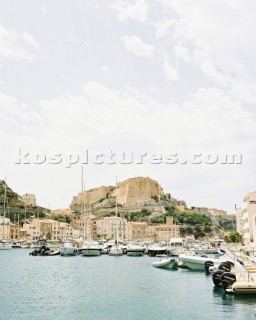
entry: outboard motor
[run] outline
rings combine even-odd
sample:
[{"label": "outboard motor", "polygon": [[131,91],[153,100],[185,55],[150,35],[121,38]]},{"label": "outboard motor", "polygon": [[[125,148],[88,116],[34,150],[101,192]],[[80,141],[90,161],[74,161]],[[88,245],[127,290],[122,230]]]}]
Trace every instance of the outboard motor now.
[{"label": "outboard motor", "polygon": [[231,268],[231,265],[229,263],[223,262],[219,265],[218,269],[219,268],[221,270],[223,270],[225,272],[230,272]]},{"label": "outboard motor", "polygon": [[210,260],[209,260],[205,262],[205,269],[208,273],[209,272],[209,268],[210,266],[214,266],[214,263]]},{"label": "outboard motor", "polygon": [[223,270],[218,270],[214,272],[212,276],[212,278],[214,285],[218,287],[222,287],[222,284],[221,277],[224,272]]},{"label": "outboard motor", "polygon": [[236,281],[236,277],[235,274],[228,272],[224,272],[221,276],[221,283],[224,290],[226,291],[226,289],[231,287],[233,283],[237,282]]},{"label": "outboard motor", "polygon": [[224,262],[230,264],[231,267],[234,267],[234,262],[230,261],[226,261]]}]

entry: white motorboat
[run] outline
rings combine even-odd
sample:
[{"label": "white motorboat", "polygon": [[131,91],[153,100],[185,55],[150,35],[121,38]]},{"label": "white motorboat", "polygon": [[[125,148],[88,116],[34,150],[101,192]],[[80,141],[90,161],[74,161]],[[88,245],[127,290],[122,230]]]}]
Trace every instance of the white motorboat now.
[{"label": "white motorboat", "polygon": [[154,243],[148,246],[148,250],[147,250],[149,255],[151,256],[155,256],[157,255],[166,253],[167,249],[167,246],[161,243]]},{"label": "white motorboat", "polygon": [[4,240],[1,240],[0,243],[0,250],[5,250],[12,249],[12,243],[10,243]]},{"label": "white motorboat", "polygon": [[65,241],[61,247],[59,248],[60,254],[60,255],[64,256],[75,255],[78,253],[78,248],[73,245],[73,243],[69,241]]},{"label": "white motorboat", "polygon": [[172,268],[177,266],[177,263],[175,258],[162,258],[158,261],[154,261],[152,264],[152,266],[159,268]]},{"label": "white motorboat", "polygon": [[109,250],[109,255],[114,256],[119,256],[123,255],[123,251],[121,247],[117,244],[118,245],[111,246],[111,248]]},{"label": "white motorboat", "polygon": [[102,248],[97,241],[86,241],[83,243],[83,247],[79,250],[81,251],[83,256],[99,256],[101,252]]},{"label": "white motorboat", "polygon": [[174,237],[176,238],[171,238],[170,241],[168,248],[169,252],[171,256],[177,256],[183,253],[185,249],[184,248],[184,242],[182,238],[180,238]]},{"label": "white motorboat", "polygon": [[179,260],[185,265],[189,268],[195,270],[207,270],[206,267],[213,266],[216,264],[220,264],[221,260],[218,258],[205,257],[199,256],[195,256],[182,254],[180,255],[179,256]]},{"label": "white motorboat", "polygon": [[144,254],[145,248],[139,243],[141,242],[134,241],[130,243],[127,246],[127,247],[126,251],[128,256],[143,256]]}]

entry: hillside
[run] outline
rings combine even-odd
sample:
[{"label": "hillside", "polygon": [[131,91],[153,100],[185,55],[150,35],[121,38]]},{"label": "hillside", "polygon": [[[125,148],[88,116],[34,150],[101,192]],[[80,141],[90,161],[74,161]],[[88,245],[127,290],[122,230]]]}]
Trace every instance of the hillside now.
[{"label": "hillside", "polygon": [[223,236],[228,231],[232,231],[235,224],[231,224],[229,218],[224,217],[219,219],[208,214],[201,214],[196,212],[191,209],[187,208],[185,201],[175,199],[168,193],[164,193],[162,188],[157,181],[147,177],[139,177],[126,180],[117,184],[117,189],[112,186],[104,186],[92,189],[73,197],[70,207],[75,214],[80,214],[85,208],[86,212],[91,211],[91,213],[97,217],[104,217],[115,216],[115,207],[117,198],[118,216],[126,218],[130,222],[146,222],[153,225],[166,223],[166,216],[173,216],[175,223],[180,226],[180,231],[182,236],[193,235],[197,238],[218,236]]},{"label": "hillside", "polygon": [[5,187],[6,189],[6,199],[5,203],[6,211],[5,213],[7,218],[9,218],[11,222],[16,222],[17,224],[18,218],[21,224],[24,222],[25,216],[27,219],[33,216],[39,216],[40,218],[44,218],[49,211],[48,209],[42,207],[36,206],[34,207],[26,206],[25,202],[23,201],[21,196],[15,192],[6,184],[4,180],[0,180],[0,215],[4,216],[4,203]]}]

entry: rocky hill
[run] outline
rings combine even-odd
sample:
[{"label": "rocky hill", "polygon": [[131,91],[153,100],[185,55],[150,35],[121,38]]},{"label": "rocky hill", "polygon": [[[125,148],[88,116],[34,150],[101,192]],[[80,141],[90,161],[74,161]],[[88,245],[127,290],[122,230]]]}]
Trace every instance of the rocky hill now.
[{"label": "rocky hill", "polygon": [[[34,216],[45,217],[48,212],[49,214],[49,210],[45,208],[37,206],[31,207],[32,206],[27,207],[21,196],[15,192],[6,184],[4,180],[0,180],[0,215],[4,216],[4,201],[5,203],[5,213],[6,217],[10,219],[12,223],[13,222],[16,221],[17,223],[18,218],[21,223],[21,225],[25,218],[25,217],[28,218],[32,216]],[[6,194],[6,199],[5,196],[5,192]]]}]

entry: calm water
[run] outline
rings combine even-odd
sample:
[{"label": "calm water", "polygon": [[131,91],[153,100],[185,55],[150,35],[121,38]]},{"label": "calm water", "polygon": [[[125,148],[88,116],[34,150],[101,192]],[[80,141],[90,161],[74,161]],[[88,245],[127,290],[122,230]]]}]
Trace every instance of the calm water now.
[{"label": "calm water", "polygon": [[11,250],[0,250],[0,271],[1,275],[0,290],[0,320],[23,320],[27,319],[40,320],[64,319],[71,320],[89,319],[98,320],[119,320],[184,319],[256,319],[256,297],[250,296],[239,297],[225,294],[223,290],[214,288],[210,277],[203,272],[197,272],[184,269],[168,270],[154,268],[150,265],[156,258],[146,256],[142,257],[113,257],[105,255],[97,257],[85,257],[81,256],[71,257],[37,257],[29,256],[30,249],[15,249]]}]

